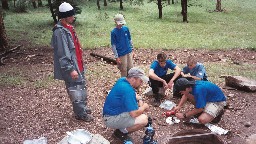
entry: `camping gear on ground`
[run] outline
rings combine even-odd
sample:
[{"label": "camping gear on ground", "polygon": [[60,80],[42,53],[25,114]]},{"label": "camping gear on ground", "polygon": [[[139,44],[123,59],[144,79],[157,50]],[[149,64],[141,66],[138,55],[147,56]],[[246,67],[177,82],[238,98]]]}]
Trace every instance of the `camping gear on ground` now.
[{"label": "camping gear on ground", "polygon": [[68,139],[67,137],[68,144],[90,144],[92,140],[92,136],[91,133],[90,133],[87,131],[83,129],[78,129],[70,132],[66,132],[68,135]]},{"label": "camping gear on ground", "polygon": [[145,136],[143,138],[143,144],[157,144],[157,141],[153,140],[153,137],[155,133],[155,131],[152,126],[152,121],[151,117],[148,117],[148,124],[147,124],[145,132]]}]

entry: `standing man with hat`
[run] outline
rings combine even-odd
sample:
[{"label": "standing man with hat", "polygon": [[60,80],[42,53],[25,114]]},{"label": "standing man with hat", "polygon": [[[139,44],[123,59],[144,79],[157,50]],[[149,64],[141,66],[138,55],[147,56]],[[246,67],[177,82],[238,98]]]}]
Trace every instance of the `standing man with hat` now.
[{"label": "standing man with hat", "polygon": [[67,91],[73,106],[73,110],[77,119],[87,122],[93,121],[93,117],[91,115],[91,110],[87,106],[87,93],[84,72],[84,68],[82,54],[82,49],[78,38],[73,26],[71,25],[75,19],[75,12],[73,8],[69,3],[63,2],[59,7],[59,12],[58,17],[59,15],[60,20],[53,29],[53,33],[51,41],[51,44],[54,49],[54,79],[64,80],[66,87]]},{"label": "standing man with hat", "polygon": [[129,70],[129,69],[133,67],[133,52],[132,54],[133,48],[133,44],[131,39],[131,35],[128,27],[123,25],[127,24],[126,23],[122,14],[116,14],[114,18],[114,19],[116,26],[111,32],[111,44],[113,53],[117,63],[118,69],[119,69],[121,73],[121,77],[126,77]]},{"label": "standing man with hat", "polygon": [[141,86],[143,82],[147,83],[149,79],[145,75],[143,70],[137,67],[133,67],[128,72],[128,76],[119,78],[111,90],[106,98],[103,109],[103,117],[105,125],[110,128],[116,129],[113,135],[123,141],[131,139],[127,134],[136,131],[146,126],[148,122],[148,116],[143,113],[148,110],[149,106],[148,104],[143,102],[141,97],[137,95],[135,90]]},{"label": "standing man with hat", "polygon": [[185,78],[181,78],[176,81],[176,82],[174,86],[178,92],[182,94],[183,95],[178,105],[175,109],[175,111],[179,111],[183,104],[188,100],[190,100],[195,106],[195,108],[185,113],[176,113],[176,116],[181,119],[191,117],[195,115],[199,115],[198,119],[200,123],[205,124],[210,122],[214,120],[217,116],[221,115],[223,111],[226,104],[226,98],[221,89],[216,85],[208,81],[190,81]]}]

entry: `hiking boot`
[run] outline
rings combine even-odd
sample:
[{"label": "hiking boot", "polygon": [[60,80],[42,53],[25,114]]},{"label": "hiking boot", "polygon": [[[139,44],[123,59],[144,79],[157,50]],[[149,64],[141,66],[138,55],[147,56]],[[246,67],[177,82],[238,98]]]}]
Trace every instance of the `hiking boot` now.
[{"label": "hiking boot", "polygon": [[118,129],[116,129],[113,134],[113,136],[117,138],[122,142],[128,141],[132,141],[132,140],[128,135],[128,133],[124,133],[122,132]]},{"label": "hiking boot", "polygon": [[94,120],[94,119],[91,115],[87,114],[86,116],[80,117],[76,117],[77,120],[81,120],[86,122],[90,122]]},{"label": "hiking boot", "polygon": [[161,99],[155,99],[153,102],[153,106],[155,107],[159,107],[161,103],[160,100]]},{"label": "hiking boot", "polygon": [[219,115],[212,120],[211,123],[216,124],[221,120],[223,113],[224,115],[224,110],[222,110]]}]

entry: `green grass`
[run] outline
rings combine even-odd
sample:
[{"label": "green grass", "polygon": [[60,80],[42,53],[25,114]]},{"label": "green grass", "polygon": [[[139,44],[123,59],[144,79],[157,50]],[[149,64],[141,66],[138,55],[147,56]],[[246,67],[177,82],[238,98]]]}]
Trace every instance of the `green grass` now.
[{"label": "green grass", "polygon": [[[158,19],[158,11],[156,3],[148,3],[145,1],[143,6],[135,6],[128,3],[124,3],[124,11],[119,11],[119,3],[108,3],[107,7],[103,7],[103,3],[101,0],[101,10],[97,10],[96,3],[90,1],[85,3],[81,3],[82,10],[82,14],[76,16],[78,19],[75,26],[81,42],[84,48],[110,47],[110,32],[115,26],[113,21],[113,17],[115,14],[120,12],[124,14],[129,28],[131,32],[133,41],[136,48],[147,48],[178,49],[182,48],[193,49],[218,49],[241,48],[256,48],[256,28],[255,30],[256,19],[255,15],[256,11],[256,4],[255,0],[228,0],[222,1],[222,7],[225,12],[208,12],[215,9],[215,1],[195,0],[190,1],[202,7],[196,6],[188,7],[188,17],[189,23],[183,23],[182,19],[180,3],[164,7],[163,12],[163,19]],[[18,41],[27,38],[35,45],[49,45],[52,32],[51,30],[54,25],[48,8],[44,7],[45,8],[32,9],[27,13],[18,14],[8,11],[5,18],[5,26],[7,30],[8,37],[12,40]]]},{"label": "green grass", "polygon": [[[24,82],[25,78],[18,74],[12,73],[0,73],[0,87],[1,85],[3,86],[7,86],[5,85],[11,86],[15,86],[24,84]],[[13,68],[11,71],[15,71]]]}]

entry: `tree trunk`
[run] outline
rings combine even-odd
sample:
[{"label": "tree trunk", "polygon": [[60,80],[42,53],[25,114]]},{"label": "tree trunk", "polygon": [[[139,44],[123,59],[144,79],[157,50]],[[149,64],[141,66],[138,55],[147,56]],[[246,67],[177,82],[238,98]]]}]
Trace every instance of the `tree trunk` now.
[{"label": "tree trunk", "polygon": [[2,8],[8,10],[9,10],[8,0],[2,0]]},{"label": "tree trunk", "polygon": [[167,4],[170,5],[170,0],[167,0]]},{"label": "tree trunk", "polygon": [[182,13],[181,11],[183,18],[183,22],[188,22],[187,17],[187,0],[181,0],[181,1]]},{"label": "tree trunk", "polygon": [[122,6],[123,1],[121,0],[120,1],[120,10],[123,10],[123,4]]},{"label": "tree trunk", "polygon": [[100,9],[100,0],[97,0],[97,5],[99,11]]},{"label": "tree trunk", "polygon": [[217,12],[221,12],[222,11],[221,6],[221,0],[217,0],[216,6],[216,10]]},{"label": "tree trunk", "polygon": [[43,5],[42,0],[38,0],[38,7],[43,7]]},{"label": "tree trunk", "polygon": [[107,6],[107,0],[104,0],[104,6]]},{"label": "tree trunk", "polygon": [[162,0],[158,0],[158,5],[159,15],[159,19],[162,19]]},{"label": "tree trunk", "polygon": [[37,5],[35,0],[32,0],[32,4],[35,10],[37,7]]},{"label": "tree trunk", "polygon": [[14,3],[13,4],[14,8],[16,8],[16,0],[13,0]]},{"label": "tree trunk", "polygon": [[1,52],[7,49],[8,47],[8,41],[4,25],[2,13],[2,10],[0,10],[0,50]]},{"label": "tree trunk", "polygon": [[54,22],[57,23],[58,22],[56,16],[54,14],[53,7],[51,1],[52,0],[48,0],[48,4],[53,18]]}]

